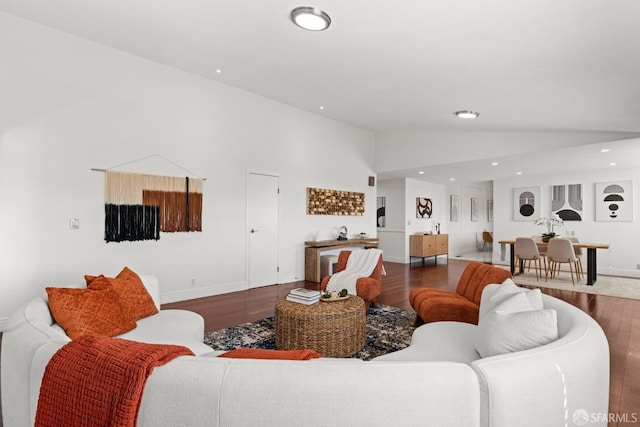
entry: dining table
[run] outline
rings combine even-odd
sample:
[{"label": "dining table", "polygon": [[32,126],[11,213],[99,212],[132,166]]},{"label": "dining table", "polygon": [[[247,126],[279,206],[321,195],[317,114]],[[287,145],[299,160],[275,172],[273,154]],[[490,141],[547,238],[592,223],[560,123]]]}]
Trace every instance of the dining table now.
[{"label": "dining table", "polygon": [[[573,247],[585,249],[587,250],[587,278],[586,285],[593,286],[597,280],[597,249],[610,249],[610,244],[594,243],[573,242]],[[510,246],[510,270],[512,275],[515,274],[515,249],[514,251],[515,240],[500,240],[498,244]],[[536,243],[539,248],[544,248],[548,247],[548,242],[537,241]],[[520,260],[519,267],[519,273],[523,273],[523,260]]]}]

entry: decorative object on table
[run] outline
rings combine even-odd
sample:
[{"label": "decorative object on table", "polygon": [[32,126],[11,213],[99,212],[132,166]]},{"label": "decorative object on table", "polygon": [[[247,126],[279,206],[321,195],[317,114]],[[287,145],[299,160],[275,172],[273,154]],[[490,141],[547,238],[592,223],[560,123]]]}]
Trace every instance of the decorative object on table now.
[{"label": "decorative object on table", "polygon": [[320,296],[320,300],[324,302],[330,302],[344,300],[348,298],[349,296],[347,289],[343,289],[339,292],[333,291],[323,291]]},{"label": "decorative object on table", "polygon": [[542,234],[542,238],[543,242],[548,242],[552,238],[556,236],[554,229],[555,226],[563,226],[563,220],[557,214],[553,214],[548,217],[541,217],[536,220],[534,225],[541,225],[546,226],[547,232]]},{"label": "decorative object on table", "polygon": [[386,227],[386,197],[377,197],[377,211],[376,213],[377,219],[376,223],[378,227],[382,228]]},{"label": "decorative object on table", "polygon": [[514,188],[513,203],[514,201],[513,216],[513,221],[529,221],[537,215],[539,214],[540,187],[521,187],[519,188]]},{"label": "decorative object on table", "polygon": [[368,238],[368,234],[364,232],[360,232],[362,233],[359,233],[358,237],[361,239],[366,239]]},{"label": "decorative object on table", "polygon": [[286,298],[288,302],[289,301],[306,305],[311,305],[317,303],[320,299],[321,295],[319,291],[303,288],[297,288],[290,291]]},{"label": "decorative object on table", "polygon": [[430,219],[433,212],[432,207],[432,203],[431,199],[418,197],[416,200],[416,217],[419,218],[425,218],[425,216]]},{"label": "decorative object on table", "polygon": [[439,234],[440,234],[440,223],[438,222],[435,227],[436,229],[436,233]]},{"label": "decorative object on table", "polygon": [[471,198],[470,203],[470,209],[471,207],[470,215],[470,219],[473,223],[474,222],[478,221],[478,214],[479,216],[478,209],[478,199],[476,198]]},{"label": "decorative object on table", "polygon": [[338,232],[337,240],[348,240],[347,233],[348,233],[347,230],[346,226],[341,226],[339,229],[339,234]]},{"label": "decorative object on table", "polygon": [[596,221],[620,222],[633,221],[633,183],[630,181],[604,182],[595,184],[595,217]]},{"label": "decorative object on table", "polygon": [[556,185],[552,186],[552,192],[551,209],[552,213],[557,214],[563,221],[582,221],[583,202],[582,199],[582,184],[572,184],[566,185]]},{"label": "decorative object on table", "polygon": [[364,214],[365,210],[365,193],[315,188],[307,188],[307,215],[355,215],[360,216]]},{"label": "decorative object on table", "polygon": [[450,221],[453,222],[458,222],[459,220],[459,196],[457,195],[450,195]]}]

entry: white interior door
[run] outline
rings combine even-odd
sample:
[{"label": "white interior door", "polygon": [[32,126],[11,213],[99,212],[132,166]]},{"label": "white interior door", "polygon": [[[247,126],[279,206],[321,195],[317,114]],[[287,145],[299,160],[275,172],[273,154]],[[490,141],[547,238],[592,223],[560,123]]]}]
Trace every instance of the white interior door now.
[{"label": "white interior door", "polygon": [[279,176],[255,173],[249,173],[248,208],[248,233],[249,239],[248,270],[249,288],[271,285],[278,283],[279,223]]}]

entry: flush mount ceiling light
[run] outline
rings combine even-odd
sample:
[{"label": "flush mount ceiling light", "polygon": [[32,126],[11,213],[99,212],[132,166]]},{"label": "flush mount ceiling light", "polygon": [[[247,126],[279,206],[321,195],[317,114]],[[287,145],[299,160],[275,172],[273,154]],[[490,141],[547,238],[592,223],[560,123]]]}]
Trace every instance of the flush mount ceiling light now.
[{"label": "flush mount ceiling light", "polygon": [[319,9],[312,7],[302,6],[304,7],[298,7],[292,10],[291,15],[292,21],[298,26],[304,29],[312,31],[321,31],[327,29],[331,23],[331,19],[328,14]]},{"label": "flush mount ceiling light", "polygon": [[462,110],[460,111],[456,111],[455,114],[458,118],[469,119],[474,119],[478,117],[479,113],[469,110]]}]

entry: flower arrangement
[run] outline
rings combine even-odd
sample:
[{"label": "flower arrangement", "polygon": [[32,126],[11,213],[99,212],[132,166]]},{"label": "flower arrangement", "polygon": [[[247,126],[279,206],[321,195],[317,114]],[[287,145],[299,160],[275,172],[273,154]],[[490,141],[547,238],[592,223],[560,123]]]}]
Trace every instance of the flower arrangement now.
[{"label": "flower arrangement", "polygon": [[563,226],[563,221],[557,214],[553,214],[549,217],[543,217],[539,218],[535,221],[535,225],[543,225],[547,227],[547,233],[542,233],[543,241],[547,241],[551,238],[555,237],[556,233],[554,231],[554,226]]}]

